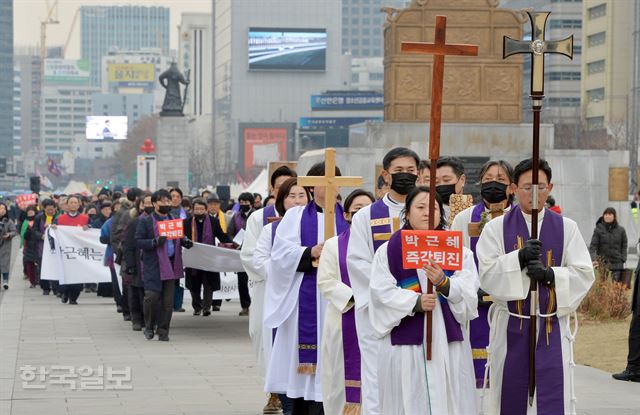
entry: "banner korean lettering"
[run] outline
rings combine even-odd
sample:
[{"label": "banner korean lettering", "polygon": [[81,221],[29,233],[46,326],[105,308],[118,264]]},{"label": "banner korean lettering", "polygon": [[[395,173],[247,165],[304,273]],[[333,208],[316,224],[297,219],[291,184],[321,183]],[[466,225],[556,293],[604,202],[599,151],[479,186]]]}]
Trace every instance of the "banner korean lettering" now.
[{"label": "banner korean lettering", "polygon": [[161,236],[165,236],[168,240],[180,239],[184,238],[183,223],[182,219],[172,219],[174,220],[157,221],[158,233]]},{"label": "banner korean lettering", "polygon": [[36,205],[37,199],[37,194],[33,193],[31,194],[23,194],[16,196],[16,204],[22,209],[27,209],[25,208],[32,205]]},{"label": "banner korean lettering", "polygon": [[428,261],[432,261],[437,263],[444,269],[453,271],[462,269],[463,254],[462,243],[462,232],[458,231],[427,231],[403,230],[401,235],[402,241],[402,245],[403,265],[404,269],[419,269]]}]

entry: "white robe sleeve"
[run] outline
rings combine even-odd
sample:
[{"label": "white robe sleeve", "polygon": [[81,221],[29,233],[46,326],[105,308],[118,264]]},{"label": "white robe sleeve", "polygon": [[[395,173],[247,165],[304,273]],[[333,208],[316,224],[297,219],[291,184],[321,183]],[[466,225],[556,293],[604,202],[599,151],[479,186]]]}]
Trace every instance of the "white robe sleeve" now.
[{"label": "white robe sleeve", "polygon": [[567,218],[563,218],[564,226],[564,242],[563,263],[563,267],[552,267],[555,277],[555,288],[557,303],[557,312],[559,316],[567,315],[576,310],[580,303],[586,295],[593,283],[595,279],[592,263],[588,249],[576,223],[572,220]]},{"label": "white robe sleeve", "polygon": [[465,325],[468,321],[478,317],[477,306],[477,293],[479,286],[479,278],[476,269],[472,251],[464,247],[463,252],[463,269],[455,272],[450,281],[449,295],[446,297],[451,311],[459,324]]},{"label": "white robe sleeve", "polygon": [[300,220],[304,207],[297,207],[288,210],[278,226],[271,254],[270,268],[266,285],[264,313],[264,322],[267,327],[272,328],[279,327],[291,314],[298,303],[298,293],[302,280],[303,273],[296,271],[305,249],[300,243]]},{"label": "white robe sleeve", "polygon": [[338,310],[343,313],[349,310],[354,304],[348,304],[353,295],[351,288],[342,282],[339,263],[338,237],[334,237],[326,241],[320,259],[317,275],[317,281],[318,289],[328,302],[329,302]]},{"label": "white robe sleeve", "polygon": [[270,257],[272,246],[271,236],[272,232],[272,224],[267,224],[262,230],[257,240],[253,256],[253,268],[260,279],[256,279],[256,281],[266,280],[270,261]]},{"label": "white robe sleeve", "polygon": [[403,318],[414,314],[413,310],[417,302],[420,295],[414,291],[403,289],[397,286],[397,281],[391,273],[388,266],[387,251],[388,241],[378,249],[374,257],[371,273],[369,312],[370,321],[376,334],[381,338],[389,334],[394,327],[398,326]]},{"label": "white robe sleeve", "polygon": [[370,204],[356,213],[352,220],[351,231],[349,243],[347,261],[349,274],[352,286],[357,309],[363,309],[369,303],[369,299],[370,276],[374,254],[373,243],[371,239],[370,214]]},{"label": "white robe sleeve", "polygon": [[260,281],[264,280],[263,276],[255,270],[253,257],[257,241],[263,227],[263,208],[251,214],[247,221],[244,238],[241,249],[240,257],[243,267],[248,275],[250,281]]},{"label": "white robe sleeve", "polygon": [[505,302],[526,299],[530,283],[529,277],[520,268],[517,249],[505,255],[503,236],[503,223],[504,215],[488,222],[483,229],[476,248],[481,288],[492,296],[494,300]]},{"label": "white robe sleeve", "polygon": [[468,228],[469,224],[471,221],[472,212],[475,206],[466,209],[461,212],[455,217],[451,226],[450,230],[454,231],[458,231],[462,232],[463,239],[463,243],[465,247],[470,248],[470,238]]}]

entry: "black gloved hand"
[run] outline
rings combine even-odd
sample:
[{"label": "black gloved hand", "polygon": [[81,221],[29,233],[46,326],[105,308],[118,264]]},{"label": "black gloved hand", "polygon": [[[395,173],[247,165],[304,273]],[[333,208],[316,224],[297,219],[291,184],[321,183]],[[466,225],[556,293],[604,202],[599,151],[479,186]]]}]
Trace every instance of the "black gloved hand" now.
[{"label": "black gloved hand", "polygon": [[519,250],[518,255],[521,271],[526,266],[528,261],[535,260],[539,260],[541,253],[542,242],[537,239],[530,239],[524,243],[524,246]]},{"label": "black gloved hand", "polygon": [[158,247],[161,246],[166,242],[167,238],[166,236],[157,236],[154,240],[154,246]]},{"label": "black gloved hand", "polygon": [[553,286],[555,279],[555,275],[552,268],[546,268],[540,260],[533,260],[526,263],[527,271],[527,275],[532,279],[544,284],[548,286]]},{"label": "black gloved hand", "polygon": [[181,240],[181,244],[184,248],[189,249],[190,249],[193,247],[194,243],[189,239],[185,237],[185,238]]}]

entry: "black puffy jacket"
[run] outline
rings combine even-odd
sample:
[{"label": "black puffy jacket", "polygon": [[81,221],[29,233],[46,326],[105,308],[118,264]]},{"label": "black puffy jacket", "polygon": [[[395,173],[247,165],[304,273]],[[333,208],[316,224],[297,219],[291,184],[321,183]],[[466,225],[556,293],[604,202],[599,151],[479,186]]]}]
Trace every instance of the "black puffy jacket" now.
[{"label": "black puffy jacket", "polygon": [[589,249],[591,256],[594,261],[599,255],[610,265],[611,269],[621,269],[627,258],[627,237],[625,229],[616,222],[609,224],[605,223],[602,216],[597,222],[591,241]]}]

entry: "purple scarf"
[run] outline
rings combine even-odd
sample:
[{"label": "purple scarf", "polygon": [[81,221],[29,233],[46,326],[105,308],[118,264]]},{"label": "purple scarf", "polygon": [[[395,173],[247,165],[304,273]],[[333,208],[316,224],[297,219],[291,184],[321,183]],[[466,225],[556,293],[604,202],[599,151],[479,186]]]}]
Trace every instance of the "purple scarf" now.
[{"label": "purple scarf", "polygon": [[232,220],[234,224],[234,228],[236,235],[241,229],[245,229],[246,225],[247,218],[243,217],[241,212],[238,212],[233,215]]},{"label": "purple scarf", "polygon": [[388,206],[384,202],[382,198],[371,205],[370,211],[371,223],[378,220],[384,219],[388,219],[388,224],[371,225],[372,240],[374,249],[374,251],[377,251],[381,245],[385,243],[389,238],[385,238],[386,234],[390,236],[393,232],[392,225],[392,218],[390,218],[390,214]]},{"label": "purple scarf", "polygon": [[[342,314],[342,334],[344,361],[345,381],[345,394],[346,400],[344,413],[360,413],[361,393],[361,356],[358,341],[355,318],[355,307],[353,307],[346,312]],[[349,229],[338,236],[338,240],[339,266],[342,283],[351,287],[347,266],[347,252],[350,233]]]},{"label": "purple scarf", "polygon": [[[536,350],[535,364],[538,414],[564,414],[564,381],[560,330],[557,316],[545,318],[538,318],[539,329]],[[510,316],[507,329],[507,352],[504,365],[501,398],[501,413],[518,415],[527,413],[529,365],[529,334],[530,320]],[[545,266],[561,266],[563,255],[564,233],[563,218],[546,208],[539,238],[542,242],[542,260]],[[529,239],[529,232],[520,208],[518,205],[505,215],[503,227],[504,243],[506,254],[519,248],[519,239],[523,242]],[[553,288],[538,285],[539,305],[541,314],[551,314],[556,312],[556,297]],[[530,295],[525,300],[509,301],[508,308],[511,313],[529,316]]]},{"label": "purple scarf", "polygon": [[[425,313],[416,313],[412,316],[407,316],[402,319],[399,325],[392,329],[391,334],[391,341],[392,345],[422,345],[424,340],[425,318]],[[388,261],[390,271],[397,281],[398,286],[412,285],[416,283],[421,286],[415,269],[404,269],[402,262],[402,252],[401,229],[392,235],[387,248]],[[459,323],[455,319],[448,305],[447,299],[440,295],[438,296],[442,310],[443,318],[448,342],[462,341],[463,337],[462,330]],[[444,272],[449,275],[453,273]]]},{"label": "purple scarf", "polygon": [[[298,349],[299,365],[296,373],[315,375],[317,360],[318,338],[317,323],[317,268],[305,273],[299,290],[298,309]],[[301,245],[308,248],[315,246],[318,242],[318,218],[316,205],[313,200],[304,209],[302,213],[300,231]],[[336,205],[336,221],[337,233],[341,233],[348,228],[348,224],[344,219],[340,205]]]},{"label": "purple scarf", "polygon": [[213,232],[211,224],[211,219],[207,214],[203,221],[202,236],[200,241],[198,237],[197,224],[197,219],[194,217],[192,217],[192,239],[194,242],[198,242],[209,245],[214,245],[214,241]]},{"label": "purple scarf", "polygon": [[[164,243],[173,243],[175,248],[174,258],[172,263],[168,255],[165,245],[159,246],[156,249],[156,253],[158,257],[160,272],[160,280],[176,280],[183,277],[183,267],[181,255],[181,247],[179,238],[174,240],[168,240]],[[155,215],[151,215],[153,224],[154,236],[157,237],[158,235],[157,221]]]},{"label": "purple scarf", "polygon": [[266,207],[263,209],[263,227],[267,225],[268,223],[268,218],[277,216],[275,208],[275,205],[271,205]]}]

